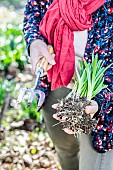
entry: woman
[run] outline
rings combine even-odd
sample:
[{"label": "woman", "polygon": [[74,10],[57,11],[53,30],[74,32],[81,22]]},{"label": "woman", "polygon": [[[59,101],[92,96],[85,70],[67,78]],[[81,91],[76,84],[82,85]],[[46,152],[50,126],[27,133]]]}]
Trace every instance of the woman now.
[{"label": "woman", "polygon": [[[103,90],[95,97],[95,101],[92,102],[92,106],[86,107],[85,111],[88,114],[95,114],[99,121],[98,124],[90,136],[85,135],[81,135],[80,142],[71,135],[69,135],[62,131],[61,125],[54,127],[52,126],[57,122],[53,119],[53,115],[56,111],[50,107],[60,99],[66,96],[70,91],[70,89],[62,86],[70,87],[69,84],[73,74],[73,72],[69,73],[69,69],[66,73],[68,67],[66,66],[67,62],[63,64],[61,68],[65,66],[64,72],[67,76],[63,76],[63,71],[59,71],[60,76],[57,76],[55,80],[52,73],[56,73],[55,69],[59,70],[59,66],[61,66],[63,53],[62,52],[60,63],[57,57],[62,50],[61,38],[65,40],[63,41],[67,46],[69,40],[73,43],[74,40],[75,44],[75,50],[76,56],[80,57],[84,57],[89,63],[91,60],[92,51],[94,50],[95,54],[98,53],[100,59],[104,60],[104,65],[105,67],[111,63],[112,63],[113,47],[113,1],[108,0],[104,1],[99,1],[100,5],[97,1],[86,1],[81,2],[77,1],[65,1],[72,8],[75,2],[76,8],[81,10],[81,13],[76,10],[74,16],[79,16],[77,19],[75,24],[77,28],[71,29],[74,34],[67,34],[72,36],[70,39],[64,39],[65,33],[64,31],[59,35],[59,39],[54,39],[54,42],[53,42],[54,32],[52,29],[53,23],[55,23],[57,27],[56,20],[52,20],[52,17],[49,18],[51,10],[55,10],[58,9],[57,2],[47,1],[39,1],[29,0],[26,6],[24,22],[24,31],[25,37],[27,44],[28,51],[31,57],[33,72],[35,71],[36,64],[42,56],[46,57],[49,63],[52,67],[48,72],[48,77],[51,82],[51,89],[57,89],[50,92],[44,107],[41,111],[44,117],[45,122],[50,136],[54,143],[62,169],[67,170],[102,170],[100,169],[107,170],[105,169],[113,170],[113,165],[112,161],[113,153],[113,140],[112,142],[113,134],[112,130],[113,126],[113,113],[112,104],[113,100],[112,71],[113,67],[107,70],[104,76],[105,82],[108,86],[108,88]],[[77,54],[77,50],[78,40],[80,40],[80,36],[74,31],[81,31],[86,37],[84,41],[85,53],[83,47],[82,52]],[[50,42],[54,45],[55,51],[55,61],[53,56],[48,51],[46,43]],[[71,69],[75,67],[74,61],[72,55],[74,50],[72,44],[71,45],[71,54],[68,62],[72,61]],[[62,8],[60,8],[61,12],[64,10],[65,3],[62,4],[63,1],[59,1]],[[64,27],[58,31],[56,29],[56,35],[59,34]],[[48,21],[50,27],[47,29],[46,25],[46,21]],[[58,18],[59,13],[54,13],[53,18],[55,18],[55,14]],[[80,156],[78,163],[78,151]],[[51,7],[47,10],[51,3]],[[64,19],[68,19],[68,15]],[[88,39],[87,36],[87,31],[88,29]],[[61,25],[65,26],[63,22]],[[68,79],[64,78],[68,76]],[[40,26],[40,32],[39,29],[39,24]],[[63,79],[61,81],[60,77]],[[68,61],[68,58],[65,59]],[[73,4],[69,4],[72,2]],[[44,18],[42,22],[43,16]]]}]

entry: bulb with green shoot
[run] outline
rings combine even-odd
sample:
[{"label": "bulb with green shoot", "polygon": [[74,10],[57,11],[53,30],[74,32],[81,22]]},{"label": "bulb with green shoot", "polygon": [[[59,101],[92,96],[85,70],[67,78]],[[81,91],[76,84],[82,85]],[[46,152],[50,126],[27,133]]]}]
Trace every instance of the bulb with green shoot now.
[{"label": "bulb with green shoot", "polygon": [[93,119],[90,114],[86,114],[85,111],[85,107],[89,105],[90,105],[91,101],[102,89],[107,88],[107,85],[104,84],[104,74],[105,72],[112,64],[106,67],[103,67],[103,63],[102,61],[98,59],[98,55],[94,55],[94,52],[92,55],[92,61],[91,63],[87,63],[84,59],[83,62],[79,60],[79,64],[80,70],[78,71],[77,67],[76,70],[76,78],[74,79],[75,83],[75,84],[70,94],[65,98],[61,100],[58,106],[57,111],[57,116],[64,117],[62,116],[66,117],[66,121],[64,122],[62,122],[63,128],[69,128],[72,130],[73,130],[75,136],[78,136],[78,134],[84,133],[88,134],[93,130],[97,123],[97,121],[94,117]]}]

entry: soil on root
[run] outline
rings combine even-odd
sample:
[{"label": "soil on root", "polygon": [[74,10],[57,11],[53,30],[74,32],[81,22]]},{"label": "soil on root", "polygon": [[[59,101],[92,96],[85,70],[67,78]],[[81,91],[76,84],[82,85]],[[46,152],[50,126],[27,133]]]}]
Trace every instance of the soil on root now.
[{"label": "soil on root", "polygon": [[71,94],[70,96],[65,98],[61,100],[57,108],[57,113],[56,113],[58,117],[62,118],[63,116],[66,120],[67,121],[62,121],[63,128],[67,128],[71,129],[74,133],[75,137],[82,133],[89,134],[95,127],[97,123],[97,121],[94,117],[93,119],[90,114],[86,114],[85,111],[85,107],[91,104],[90,103],[85,97],[83,97],[78,99],[77,100],[76,95]]}]

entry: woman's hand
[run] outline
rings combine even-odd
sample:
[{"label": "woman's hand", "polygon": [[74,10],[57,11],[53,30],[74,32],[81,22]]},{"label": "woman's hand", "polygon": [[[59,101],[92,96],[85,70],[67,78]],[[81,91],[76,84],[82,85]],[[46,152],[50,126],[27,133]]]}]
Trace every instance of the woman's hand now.
[{"label": "woman's hand", "polygon": [[47,44],[43,41],[39,39],[38,39],[36,40],[35,40],[31,43],[30,48],[30,59],[32,67],[32,73],[35,74],[36,66],[38,62],[40,59],[40,58],[45,57],[47,60],[49,64],[48,70],[49,69],[53,66],[51,65],[55,65],[56,64],[54,59],[55,55],[56,54],[50,54],[48,50]]},{"label": "woman's hand", "polygon": [[98,111],[98,103],[96,101],[92,100],[91,99],[91,104],[88,106],[86,106],[85,111],[86,114],[90,114],[93,118],[94,114]]}]

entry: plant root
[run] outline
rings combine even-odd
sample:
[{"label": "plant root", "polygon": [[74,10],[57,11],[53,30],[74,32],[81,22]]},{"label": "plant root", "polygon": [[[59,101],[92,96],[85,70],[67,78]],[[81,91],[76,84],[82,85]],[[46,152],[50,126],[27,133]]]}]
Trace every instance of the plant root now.
[{"label": "plant root", "polygon": [[75,98],[77,97],[73,94],[72,94],[67,97],[61,100],[57,108],[57,113],[56,113],[58,117],[62,118],[63,116],[66,117],[66,121],[61,122],[61,123],[63,126],[63,128],[67,128],[71,129],[74,133],[74,136],[77,137],[78,137],[78,135],[82,133],[89,134],[95,127],[97,123],[97,120],[93,118],[92,118],[90,114],[86,114],[85,111],[85,107],[91,104],[90,103],[85,97],[79,98]]}]

